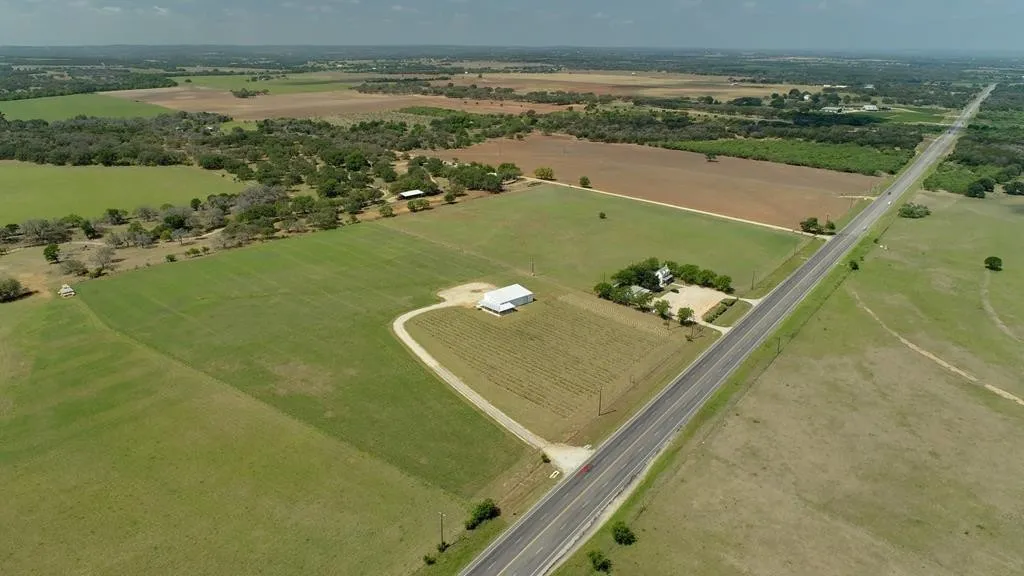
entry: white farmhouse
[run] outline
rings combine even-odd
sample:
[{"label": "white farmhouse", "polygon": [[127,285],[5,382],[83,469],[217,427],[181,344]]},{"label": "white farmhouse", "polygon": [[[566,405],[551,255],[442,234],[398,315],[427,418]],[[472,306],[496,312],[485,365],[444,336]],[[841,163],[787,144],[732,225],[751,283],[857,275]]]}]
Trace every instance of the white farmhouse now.
[{"label": "white farmhouse", "polygon": [[534,294],[519,283],[499,289],[485,293],[483,297],[478,304],[478,308],[500,315],[514,311],[519,307],[534,302]]},{"label": "white farmhouse", "polygon": [[674,280],[674,277],[670,269],[666,265],[655,272],[655,275],[658,281],[661,288],[664,288],[671,284]]}]

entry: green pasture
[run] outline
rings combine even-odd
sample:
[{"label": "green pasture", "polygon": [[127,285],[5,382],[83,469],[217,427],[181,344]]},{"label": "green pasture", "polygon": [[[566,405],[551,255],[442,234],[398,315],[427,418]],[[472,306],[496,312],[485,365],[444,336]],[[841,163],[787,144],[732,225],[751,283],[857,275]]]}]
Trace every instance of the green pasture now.
[{"label": "green pasture", "polygon": [[[434,546],[438,511],[461,520],[468,505],[463,498],[381,460],[345,441],[133,339],[106,327],[84,301],[34,299],[0,306],[0,481],[4,488],[4,506],[0,507],[0,562],[6,574],[153,574],[157,573],[305,575],[310,574],[406,574],[421,564],[420,555]],[[466,458],[474,456],[477,443],[499,462],[506,461],[489,426],[473,414],[468,423],[457,407],[446,413],[475,434],[466,444]],[[479,469],[471,461],[446,462],[430,459],[438,467]],[[96,283],[85,292],[117,292],[116,282]],[[428,421],[408,420],[409,430],[432,428]],[[258,362],[253,353],[238,362]]]},{"label": "green pasture", "polygon": [[185,166],[161,167],[109,167],[95,166],[77,167],[42,165],[14,162],[0,162],[0,221],[17,223],[33,218],[60,217],[75,213],[87,218],[98,216],[108,208],[120,208],[130,210],[142,205],[160,206],[165,203],[184,204],[195,197],[204,198],[211,194],[240,192],[244,186],[230,176]]},{"label": "green pasture", "polygon": [[[732,276],[738,291],[748,287],[752,272],[771,270],[782,264],[801,243],[801,238],[795,235],[689,213],[682,211],[555,185],[546,185],[479,201],[473,201],[389,220],[386,225],[428,243],[446,246],[458,252],[476,254],[526,275],[535,274],[572,288],[590,291],[596,283],[630,263],[650,257],[695,264]],[[606,219],[599,219],[600,212],[606,213]]]},{"label": "green pasture", "polygon": [[288,75],[288,77],[250,82],[251,75],[191,76],[185,76],[173,78],[181,85],[189,85],[184,81],[190,78],[192,85],[225,90],[239,90],[243,89],[256,90],[269,89],[271,94],[281,94],[319,92],[341,90],[349,88],[359,83],[350,79],[344,80],[332,75],[319,72]]},{"label": "green pasture", "polygon": [[82,285],[81,296],[112,327],[170,357],[175,358],[271,406],[327,436],[345,442],[428,483],[465,498],[473,495],[520,456],[522,447],[425,370],[390,332],[391,321],[402,313],[435,302],[438,290],[494,273],[494,265],[369,224],[236,250],[218,257],[158,267]]},{"label": "green pasture", "polygon": [[40,119],[48,121],[66,120],[82,115],[86,116],[124,118],[141,117],[151,117],[174,112],[164,107],[101,94],[77,94],[73,95],[9,101],[0,101],[0,113],[9,120],[23,120]]}]

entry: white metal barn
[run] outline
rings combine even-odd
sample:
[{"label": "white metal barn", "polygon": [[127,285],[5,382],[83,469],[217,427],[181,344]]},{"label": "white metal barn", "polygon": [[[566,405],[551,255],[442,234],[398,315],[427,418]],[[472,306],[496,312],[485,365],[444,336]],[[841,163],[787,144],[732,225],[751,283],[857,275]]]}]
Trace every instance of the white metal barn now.
[{"label": "white metal barn", "polygon": [[516,310],[518,306],[522,306],[534,302],[534,294],[523,286],[518,284],[514,284],[500,289],[485,293],[483,297],[478,304],[478,308],[492,312],[496,314],[504,314]]},{"label": "white metal barn", "polygon": [[424,191],[418,189],[412,190],[402,192],[397,195],[403,199],[408,199],[421,197],[425,195]]}]

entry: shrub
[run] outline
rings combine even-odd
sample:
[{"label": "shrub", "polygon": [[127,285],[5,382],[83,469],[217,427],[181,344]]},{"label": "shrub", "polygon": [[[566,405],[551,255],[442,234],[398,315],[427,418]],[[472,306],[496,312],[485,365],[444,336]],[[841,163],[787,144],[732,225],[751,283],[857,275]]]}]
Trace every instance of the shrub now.
[{"label": "shrub", "polygon": [[478,527],[486,521],[499,517],[502,511],[492,499],[487,499],[475,505],[471,512],[470,517],[465,523],[466,530],[472,530]]},{"label": "shrub", "polygon": [[443,199],[447,204],[454,204],[456,201],[456,197],[455,192],[449,191],[444,194]]},{"label": "shrub", "polygon": [[848,262],[849,268],[853,271],[857,271],[861,268],[860,267],[859,263],[855,260],[851,260]]},{"label": "shrub", "polygon": [[581,176],[579,180],[579,185],[584,188],[590,188],[591,186],[591,182],[588,176]]},{"label": "shrub", "polygon": [[165,256],[165,258],[166,262],[171,263],[173,263],[177,261],[177,257],[173,254],[169,254]]},{"label": "shrub", "polygon": [[426,565],[433,565],[436,563],[437,559],[435,556],[428,554],[423,555],[423,560]]},{"label": "shrub", "polygon": [[704,321],[711,324],[738,302],[737,298],[730,299],[724,300],[717,305],[712,309],[705,313],[703,317]]},{"label": "shrub", "polygon": [[415,199],[411,200],[407,203],[407,207],[410,212],[417,212],[429,209],[431,205],[427,199]]},{"label": "shrub", "polygon": [[553,169],[549,167],[538,167],[534,173],[535,177],[542,180],[546,180],[551,181],[555,180],[555,175]]},{"label": "shrub", "polygon": [[633,531],[628,527],[624,521],[618,521],[612,525],[612,532],[615,542],[621,545],[628,546],[634,544],[637,540],[637,538]]},{"label": "shrub", "polygon": [[599,219],[603,220],[608,218],[605,212],[599,212]]},{"label": "shrub", "polygon": [[912,203],[907,203],[900,207],[898,213],[899,217],[913,219],[923,218],[930,215],[931,213],[930,209],[925,205]]},{"label": "shrub", "polygon": [[986,258],[984,263],[986,268],[993,271],[1002,271],[1003,265],[1001,258],[995,256],[991,256]]},{"label": "shrub", "polygon": [[608,573],[611,571],[612,563],[604,554],[604,553],[598,550],[592,550],[588,553],[588,557],[594,570],[600,572]]},{"label": "shrub", "polygon": [[53,243],[47,245],[44,249],[43,254],[47,262],[52,263],[56,263],[60,261],[60,249],[58,245]]},{"label": "shrub", "polygon": [[88,274],[88,268],[84,263],[79,260],[73,259],[68,259],[61,263],[61,272],[66,275],[84,276]]},{"label": "shrub", "polygon": [[0,278],[0,302],[7,302],[16,300],[25,295],[27,291],[19,281],[13,278],[7,277],[5,278]]},{"label": "shrub", "polygon": [[966,197],[977,198],[985,198],[986,194],[986,190],[984,185],[979,181],[975,181],[968,185],[966,192]]},{"label": "shrub", "polygon": [[544,452],[542,452],[541,455],[541,459],[543,463],[548,464],[552,461],[551,460],[549,456]]},{"label": "shrub", "polygon": [[394,210],[392,206],[388,204],[380,206],[379,211],[380,216],[386,218],[394,217]]}]

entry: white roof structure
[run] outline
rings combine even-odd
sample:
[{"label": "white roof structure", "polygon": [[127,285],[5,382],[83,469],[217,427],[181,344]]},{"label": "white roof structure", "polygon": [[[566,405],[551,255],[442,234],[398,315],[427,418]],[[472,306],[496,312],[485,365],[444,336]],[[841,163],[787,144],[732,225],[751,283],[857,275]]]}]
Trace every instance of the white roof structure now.
[{"label": "white roof structure", "polygon": [[58,293],[61,297],[65,297],[65,298],[77,295],[73,288],[66,284],[63,284]]},{"label": "white roof structure", "polygon": [[424,191],[417,189],[416,190],[412,190],[399,193],[399,197],[404,199],[418,197],[426,195]]},{"label": "white roof structure", "polygon": [[519,305],[525,304],[533,301],[534,294],[523,286],[518,284],[514,284],[500,289],[485,293],[482,300],[478,303],[478,306],[498,313],[502,313],[510,311],[514,309]]}]

